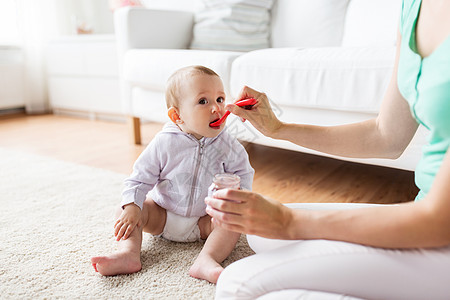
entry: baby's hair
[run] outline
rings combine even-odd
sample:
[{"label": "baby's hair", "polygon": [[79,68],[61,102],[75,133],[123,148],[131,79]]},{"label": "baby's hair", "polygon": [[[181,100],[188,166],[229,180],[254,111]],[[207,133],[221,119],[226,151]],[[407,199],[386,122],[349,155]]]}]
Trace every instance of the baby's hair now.
[{"label": "baby's hair", "polygon": [[167,82],[166,91],[165,95],[167,108],[174,107],[178,107],[179,103],[180,95],[181,97],[180,91],[182,82],[193,75],[202,74],[214,76],[219,76],[216,72],[206,67],[198,65],[193,65],[195,66],[190,66],[179,69],[170,76]]}]

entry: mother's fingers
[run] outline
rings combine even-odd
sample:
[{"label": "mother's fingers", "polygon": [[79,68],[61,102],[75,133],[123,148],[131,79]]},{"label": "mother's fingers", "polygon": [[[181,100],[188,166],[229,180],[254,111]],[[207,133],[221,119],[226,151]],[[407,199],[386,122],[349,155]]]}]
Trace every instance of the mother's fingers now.
[{"label": "mother's fingers", "polygon": [[229,231],[232,231],[240,233],[246,233],[245,229],[243,226],[235,224],[231,224],[223,223],[213,218],[212,220],[215,225],[220,227]]},{"label": "mother's fingers", "polygon": [[227,213],[236,214],[241,214],[242,212],[242,203],[240,202],[231,201],[227,200],[220,199],[208,197],[206,198],[205,199],[205,203],[209,206],[216,210]]},{"label": "mother's fingers", "polygon": [[217,198],[222,199],[236,201],[234,202],[244,203],[248,202],[248,200],[254,193],[250,191],[231,189],[222,189],[217,191],[213,193],[213,198]]},{"label": "mother's fingers", "polygon": [[230,104],[226,106],[225,109],[238,116],[242,118],[248,118],[249,114],[249,111],[245,109],[234,104]]},{"label": "mother's fingers", "polygon": [[238,225],[242,223],[244,219],[241,215],[227,212],[220,211],[208,206],[205,211],[213,218],[213,220],[221,226],[224,224],[233,225]]},{"label": "mother's fingers", "polygon": [[247,86],[244,86],[241,90],[238,95],[238,99],[253,98],[258,99],[259,97],[262,93],[259,92]]}]

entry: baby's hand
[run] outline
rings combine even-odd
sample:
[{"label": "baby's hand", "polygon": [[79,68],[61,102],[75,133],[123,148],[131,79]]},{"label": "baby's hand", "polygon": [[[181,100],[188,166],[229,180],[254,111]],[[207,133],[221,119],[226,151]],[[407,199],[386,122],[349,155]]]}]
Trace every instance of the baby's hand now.
[{"label": "baby's hand", "polygon": [[120,216],[116,222],[114,226],[114,234],[118,241],[123,238],[125,241],[136,227],[141,225],[141,212],[140,208],[136,205],[131,203],[125,206]]}]

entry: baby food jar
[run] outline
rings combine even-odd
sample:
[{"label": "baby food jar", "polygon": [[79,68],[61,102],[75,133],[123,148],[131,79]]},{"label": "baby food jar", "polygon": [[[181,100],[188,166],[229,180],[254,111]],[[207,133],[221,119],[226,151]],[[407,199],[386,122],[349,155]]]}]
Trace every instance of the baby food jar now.
[{"label": "baby food jar", "polygon": [[220,174],[216,174],[213,179],[213,183],[211,185],[208,190],[208,196],[211,197],[214,192],[218,190],[228,188],[235,189],[239,189],[240,187],[240,178],[238,175],[229,173],[222,173]]}]

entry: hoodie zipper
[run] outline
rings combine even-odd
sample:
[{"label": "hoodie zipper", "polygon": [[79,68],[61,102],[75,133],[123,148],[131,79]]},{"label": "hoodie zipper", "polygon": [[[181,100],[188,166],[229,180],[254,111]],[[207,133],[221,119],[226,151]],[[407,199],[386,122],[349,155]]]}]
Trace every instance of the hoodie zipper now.
[{"label": "hoodie zipper", "polygon": [[194,197],[195,191],[195,187],[197,186],[198,174],[203,154],[204,143],[197,141],[199,144],[197,159],[197,161],[194,173],[194,177],[192,181],[190,197],[189,198],[187,214],[185,215],[189,216],[191,215],[193,206]]}]

